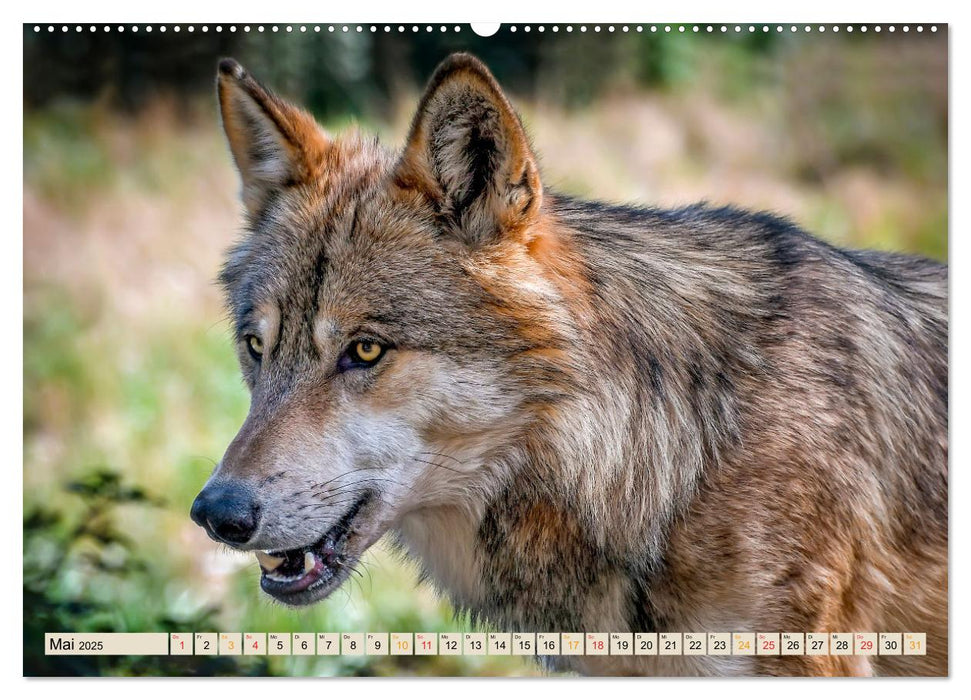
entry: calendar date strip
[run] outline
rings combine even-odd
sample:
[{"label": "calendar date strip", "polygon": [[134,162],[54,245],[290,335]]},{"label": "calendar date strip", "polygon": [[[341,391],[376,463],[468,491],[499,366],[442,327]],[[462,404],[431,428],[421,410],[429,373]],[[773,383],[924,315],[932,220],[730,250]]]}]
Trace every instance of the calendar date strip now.
[{"label": "calendar date strip", "polygon": [[798,632],[571,633],[567,632],[534,633],[484,632],[395,633],[391,632],[357,633],[264,633],[195,632],[187,633],[45,633],[45,654],[50,655],[80,656],[95,655],[174,655],[197,656],[228,655],[257,656],[387,656],[416,655],[497,656],[685,656],[918,655],[926,655],[926,634],[909,632],[857,632],[835,633]]}]

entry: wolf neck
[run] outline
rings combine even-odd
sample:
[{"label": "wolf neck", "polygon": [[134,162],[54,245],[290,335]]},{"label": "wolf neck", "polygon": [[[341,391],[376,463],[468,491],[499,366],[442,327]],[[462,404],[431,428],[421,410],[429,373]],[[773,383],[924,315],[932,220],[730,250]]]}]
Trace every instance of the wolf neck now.
[{"label": "wolf neck", "polygon": [[739,377],[757,368],[759,352],[735,335],[731,343],[725,325],[743,326],[746,308],[746,288],[736,290],[740,300],[726,299],[724,287],[730,283],[715,270],[700,276],[691,264],[692,242],[662,238],[666,231],[634,230],[621,212],[570,206],[559,213],[560,238],[552,247],[559,261],[558,274],[582,275],[583,295],[563,295],[562,303],[571,307],[576,338],[571,360],[577,379],[571,392],[546,408],[511,455],[492,467],[500,476],[494,489],[459,507],[440,508],[410,519],[400,532],[406,546],[422,560],[426,572],[463,610],[515,628],[585,628],[596,620],[621,630],[645,613],[646,590],[663,562],[670,523],[689,505],[700,478],[737,442]]},{"label": "wolf neck", "polygon": [[470,493],[465,502],[423,510],[406,517],[398,532],[399,543],[421,563],[423,574],[463,612],[512,630],[587,629],[600,625],[613,630],[652,629],[652,615],[644,591],[661,567],[669,525],[679,508],[688,502],[701,469],[688,463],[658,464],[661,455],[636,454],[640,439],[632,447],[628,435],[632,405],[609,397],[621,387],[614,387],[599,397],[583,397],[561,408],[555,417],[539,431],[545,434],[526,438],[515,455],[489,467],[498,477],[494,490]]}]

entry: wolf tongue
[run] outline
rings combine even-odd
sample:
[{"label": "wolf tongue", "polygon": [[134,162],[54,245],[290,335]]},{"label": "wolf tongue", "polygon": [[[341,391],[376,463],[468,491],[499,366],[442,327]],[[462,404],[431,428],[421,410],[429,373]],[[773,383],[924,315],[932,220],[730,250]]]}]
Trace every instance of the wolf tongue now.
[{"label": "wolf tongue", "polygon": [[261,567],[268,572],[274,571],[276,569],[286,560],[281,557],[277,557],[261,551],[257,550],[255,554]]}]

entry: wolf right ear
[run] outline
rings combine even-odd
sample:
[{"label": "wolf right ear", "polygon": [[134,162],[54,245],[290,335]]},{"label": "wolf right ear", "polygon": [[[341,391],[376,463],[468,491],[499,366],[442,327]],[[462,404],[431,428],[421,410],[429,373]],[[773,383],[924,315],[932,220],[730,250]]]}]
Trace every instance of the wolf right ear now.
[{"label": "wolf right ear", "polygon": [[479,60],[467,54],[454,54],[441,63],[430,81],[413,121],[405,151],[395,173],[397,183],[404,188],[421,192],[434,203],[442,223],[468,245],[478,245],[511,237],[527,243],[532,234],[530,225],[534,222],[542,201],[542,188],[537,164],[521,122],[493,76]]},{"label": "wolf right ear", "polygon": [[277,97],[251,77],[241,65],[232,59],[224,59],[219,62],[217,89],[223,125],[242,183],[242,200],[250,215],[256,217],[271,197],[288,186],[309,182],[319,175],[330,140],[312,116]]}]

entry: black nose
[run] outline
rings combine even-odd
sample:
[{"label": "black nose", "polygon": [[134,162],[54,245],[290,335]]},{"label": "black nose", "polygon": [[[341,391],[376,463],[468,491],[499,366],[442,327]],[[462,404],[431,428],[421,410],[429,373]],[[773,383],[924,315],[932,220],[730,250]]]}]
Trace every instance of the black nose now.
[{"label": "black nose", "polygon": [[251,491],[244,486],[233,482],[215,482],[206,486],[195,499],[190,514],[191,519],[204,528],[213,539],[232,545],[244,544],[251,539],[259,522],[259,508]]}]

